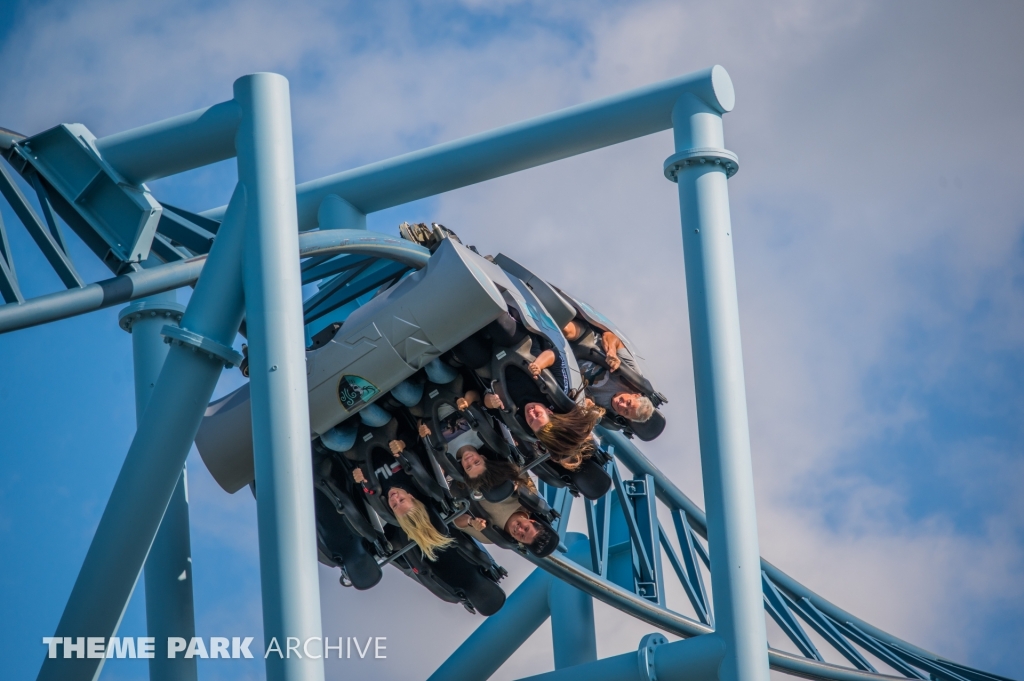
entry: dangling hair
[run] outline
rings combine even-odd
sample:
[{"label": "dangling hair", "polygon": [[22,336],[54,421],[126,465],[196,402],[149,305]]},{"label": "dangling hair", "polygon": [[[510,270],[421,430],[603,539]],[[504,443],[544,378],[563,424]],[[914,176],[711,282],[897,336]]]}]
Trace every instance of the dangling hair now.
[{"label": "dangling hair", "polygon": [[552,460],[568,470],[575,470],[593,453],[594,446],[591,434],[594,428],[604,415],[605,411],[601,407],[576,405],[568,414],[551,413],[549,422],[537,432],[538,439],[551,454]]},{"label": "dangling hair", "polygon": [[404,515],[396,515],[396,519],[407,536],[417,544],[427,559],[435,562],[437,558],[437,551],[443,550],[454,544],[454,540],[442,534],[434,527],[424,504],[420,500],[413,498],[413,509]]},{"label": "dangling hair", "polygon": [[480,456],[484,461],[484,471],[475,478],[465,475],[466,481],[471,489],[482,491],[492,489],[508,481],[515,481],[520,475],[518,467],[504,459],[492,459],[481,454]]}]

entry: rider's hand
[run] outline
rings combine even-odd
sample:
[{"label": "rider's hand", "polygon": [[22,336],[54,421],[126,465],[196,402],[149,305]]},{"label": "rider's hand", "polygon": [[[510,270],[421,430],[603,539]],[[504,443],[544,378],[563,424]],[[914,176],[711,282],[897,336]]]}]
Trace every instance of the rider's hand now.
[{"label": "rider's hand", "polygon": [[389,442],[389,447],[394,456],[398,456],[405,448],[405,443],[400,440],[393,440]]},{"label": "rider's hand", "polygon": [[531,362],[528,367],[531,375],[535,378],[540,376],[542,369],[537,362]]},{"label": "rider's hand", "polygon": [[456,406],[458,410],[463,411],[467,410],[469,407],[469,402],[465,397],[461,397],[456,400]]},{"label": "rider's hand", "polygon": [[484,403],[487,408],[494,409],[505,409],[501,399],[497,395],[492,393],[489,393],[484,396]]},{"label": "rider's hand", "polygon": [[476,530],[481,531],[487,527],[487,524],[486,520],[479,518],[471,518],[468,523],[473,526]]},{"label": "rider's hand", "polygon": [[420,420],[418,427],[418,436],[425,438],[430,436],[431,432],[430,428],[424,423]]},{"label": "rider's hand", "polygon": [[363,472],[360,468],[356,468],[353,472],[353,477],[354,481],[358,483],[362,483],[366,482],[366,478],[364,476]]},{"label": "rider's hand", "polygon": [[617,355],[618,349],[624,347],[620,339],[613,332],[607,331],[601,335],[601,342],[609,368],[613,372],[617,370],[621,364],[621,360]]}]

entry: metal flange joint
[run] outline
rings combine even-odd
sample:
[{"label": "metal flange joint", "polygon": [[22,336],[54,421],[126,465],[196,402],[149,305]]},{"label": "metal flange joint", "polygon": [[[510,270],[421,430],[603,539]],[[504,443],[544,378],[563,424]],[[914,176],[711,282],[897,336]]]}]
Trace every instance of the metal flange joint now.
[{"label": "metal flange joint", "polygon": [[226,369],[239,366],[243,358],[240,354],[231,348],[200,334],[175,326],[167,325],[162,328],[161,334],[164,338],[165,342],[173,345],[190,346],[194,352],[200,352],[223,364]]},{"label": "metal flange joint", "polygon": [[725,171],[727,178],[731,178],[738,170],[739,164],[737,155],[724,149],[716,148],[695,148],[679,152],[669,157],[664,163],[664,173],[667,179],[673,182],[677,182],[677,177],[680,170],[693,166],[711,165],[720,167]]},{"label": "metal flange joint", "polygon": [[655,653],[658,646],[668,643],[667,639],[664,635],[657,633],[651,633],[642,638],[637,652],[639,672],[639,677],[645,681],[658,681],[655,663]]},{"label": "metal flange joint", "polygon": [[184,306],[177,303],[162,301],[148,301],[144,300],[135,303],[125,308],[119,313],[118,320],[120,328],[130,333],[135,322],[141,319],[161,317],[172,321],[176,324],[180,322],[185,310]]}]

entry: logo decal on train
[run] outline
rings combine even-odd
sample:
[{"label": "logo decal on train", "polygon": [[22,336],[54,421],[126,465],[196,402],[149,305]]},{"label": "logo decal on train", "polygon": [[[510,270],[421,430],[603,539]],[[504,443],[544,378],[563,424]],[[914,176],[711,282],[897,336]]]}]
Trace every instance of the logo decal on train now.
[{"label": "logo decal on train", "polygon": [[378,388],[368,381],[358,376],[350,375],[343,375],[340,381],[338,391],[340,401],[346,410],[351,411],[362,404],[367,403],[381,392]]}]

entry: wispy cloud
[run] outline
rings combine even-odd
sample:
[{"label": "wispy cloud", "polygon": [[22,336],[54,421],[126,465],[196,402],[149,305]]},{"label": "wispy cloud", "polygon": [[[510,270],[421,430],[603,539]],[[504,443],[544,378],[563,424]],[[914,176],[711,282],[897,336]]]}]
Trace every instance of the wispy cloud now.
[{"label": "wispy cloud", "polygon": [[[925,647],[1007,673],[1020,666],[1024,514],[1012,482],[1024,478],[1020,421],[1023,328],[1024,134],[1020,126],[1020,6],[966,6],[949,3],[608,3],[455,3],[443,5],[306,3],[286,10],[270,2],[150,3],[92,0],[71,6],[35,5],[0,47],[0,63],[13,84],[0,104],[0,124],[31,133],[60,122],[81,120],[101,135],[227,99],[236,76],[259,70],[281,71],[291,79],[299,179],[307,179],[718,63],[727,66],[738,89],[737,109],[726,118],[727,145],[740,155],[741,171],[730,182],[762,550],[768,558],[840,605]],[[659,466],[699,500],[700,480],[677,204],[674,188],[660,173],[672,139],[663,134],[445,195],[433,204],[437,218],[486,251],[508,253],[599,306],[634,337],[658,386],[671,398],[669,432],[648,448]],[[394,574],[368,595],[334,587],[331,571],[321,570],[325,629],[344,636],[354,611],[397,639],[394,678],[424,673],[472,629],[473,620]],[[193,525],[208,562],[223,560],[215,545],[242,560],[253,536],[251,512],[227,507],[212,484],[196,486]],[[547,651],[538,639],[498,673],[502,679],[537,671]],[[205,208],[225,199],[195,179],[167,185]],[[602,653],[624,652],[637,641],[603,636]],[[600,631],[613,627],[611,614],[599,607]],[[5,355],[22,352],[16,337],[6,338]]]}]

